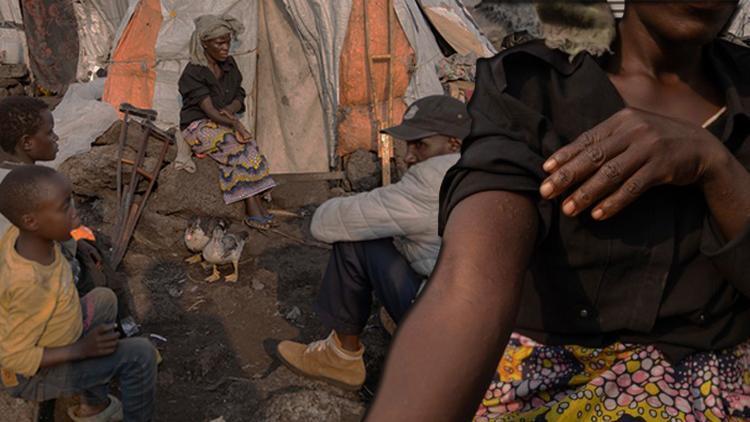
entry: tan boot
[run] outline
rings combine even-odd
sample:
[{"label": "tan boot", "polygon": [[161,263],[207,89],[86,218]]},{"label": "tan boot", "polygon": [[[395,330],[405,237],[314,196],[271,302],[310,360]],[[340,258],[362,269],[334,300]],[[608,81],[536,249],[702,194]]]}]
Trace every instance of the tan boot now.
[{"label": "tan boot", "polygon": [[288,366],[291,370],[299,375],[327,382],[344,389],[354,391],[359,390],[365,381],[366,373],[363,357],[364,351],[364,345],[356,352],[345,351],[336,335],[333,331],[328,338],[307,345],[290,341],[282,341],[278,346],[278,354],[284,364]]}]

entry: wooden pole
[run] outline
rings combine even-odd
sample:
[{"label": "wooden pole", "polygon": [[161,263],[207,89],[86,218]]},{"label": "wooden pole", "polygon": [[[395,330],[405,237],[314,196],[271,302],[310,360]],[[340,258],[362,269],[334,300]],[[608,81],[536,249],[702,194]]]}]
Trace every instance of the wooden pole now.
[{"label": "wooden pole", "polygon": [[[254,118],[253,127],[253,134],[257,143],[258,135],[258,113],[259,95],[258,91],[259,83],[258,84],[259,76],[259,59],[260,39],[259,35],[256,39],[255,57],[256,61],[255,66],[254,86],[253,90],[254,100],[253,120]],[[257,0],[257,5],[256,10],[258,18],[258,32],[266,25],[261,25],[261,19],[265,19],[262,14],[263,10],[261,4],[262,0]]]},{"label": "wooden pole", "polygon": [[[392,124],[393,104],[393,40],[394,12],[392,0],[387,0],[388,14],[387,28],[388,32],[388,53],[384,55],[372,55],[370,45],[369,16],[367,6],[367,0],[363,0],[365,42],[366,70],[369,87],[370,101],[370,114],[375,126],[378,149],[378,155],[381,161],[382,186],[389,185],[391,181],[391,161],[393,154],[393,143],[390,136],[379,132]],[[374,74],[374,66],[376,61],[388,61],[386,82],[387,82],[386,104],[382,105],[378,102],[376,80]],[[381,110],[384,106],[388,110]]]},{"label": "wooden pole", "polygon": [[[387,0],[388,14],[388,23],[387,27],[388,33],[388,73],[387,77],[388,85],[388,90],[386,127],[392,126],[394,122],[393,115],[393,110],[394,68],[394,56],[393,35],[395,12],[393,5],[393,0]],[[381,158],[382,176],[382,184],[385,186],[391,183],[391,160],[393,156],[393,141],[390,135],[382,134],[382,143],[383,153]]]}]

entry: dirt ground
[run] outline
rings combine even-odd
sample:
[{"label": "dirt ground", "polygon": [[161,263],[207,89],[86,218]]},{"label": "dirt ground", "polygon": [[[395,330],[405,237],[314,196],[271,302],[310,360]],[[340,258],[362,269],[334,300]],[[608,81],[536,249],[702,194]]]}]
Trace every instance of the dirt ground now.
[{"label": "dirt ground", "polygon": [[[202,280],[209,274],[198,265],[190,266],[182,261],[190,254],[179,242],[170,248],[156,248],[147,240],[136,238],[121,268],[127,275],[135,313],[142,324],[143,332],[157,334],[168,339],[162,347],[163,363],[159,369],[156,421],[355,421],[361,418],[377,384],[389,338],[374,315],[366,331],[368,378],[365,388],[358,393],[348,393],[326,384],[302,379],[285,368],[274,355],[275,345],[282,339],[294,339],[306,342],[322,338],[328,334],[311,309],[330,253],[324,245],[316,244],[309,234],[309,222],[314,206],[298,210],[302,218],[282,218],[278,230],[297,239],[304,240],[305,244],[276,233],[251,232],[240,266],[240,280],[236,283],[219,282],[210,285]],[[96,227],[96,216],[89,211],[83,220]],[[221,270],[224,275],[232,271],[230,266]]]}]

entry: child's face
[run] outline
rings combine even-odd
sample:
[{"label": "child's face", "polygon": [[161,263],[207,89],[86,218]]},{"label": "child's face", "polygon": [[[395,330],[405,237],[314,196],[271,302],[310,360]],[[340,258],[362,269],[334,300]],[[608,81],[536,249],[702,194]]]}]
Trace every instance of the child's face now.
[{"label": "child's face", "polygon": [[69,181],[63,176],[59,175],[55,180],[51,181],[48,187],[49,193],[46,199],[42,201],[36,211],[25,216],[26,225],[28,230],[33,232],[41,238],[59,241],[65,241],[70,239],[70,232],[80,225],[80,220],[72,200],[72,187]]},{"label": "child's face", "polygon": [[58,137],[54,131],[54,120],[52,114],[48,109],[41,112],[41,124],[36,133],[25,137],[22,141],[22,147],[24,151],[32,161],[51,161],[56,158],[58,150]]}]

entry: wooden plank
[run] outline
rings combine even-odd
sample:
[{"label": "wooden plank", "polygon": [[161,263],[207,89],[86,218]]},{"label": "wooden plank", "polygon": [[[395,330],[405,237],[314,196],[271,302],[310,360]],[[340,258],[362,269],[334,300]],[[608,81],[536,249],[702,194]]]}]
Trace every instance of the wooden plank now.
[{"label": "wooden plank", "polygon": [[287,183],[317,181],[337,180],[341,180],[345,178],[345,173],[342,171],[332,171],[334,172],[316,173],[296,173],[276,174],[272,174],[272,177],[280,182]]}]

